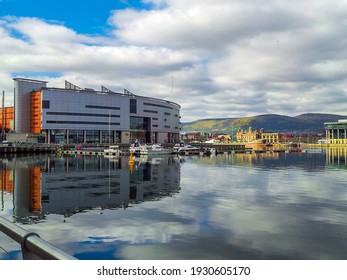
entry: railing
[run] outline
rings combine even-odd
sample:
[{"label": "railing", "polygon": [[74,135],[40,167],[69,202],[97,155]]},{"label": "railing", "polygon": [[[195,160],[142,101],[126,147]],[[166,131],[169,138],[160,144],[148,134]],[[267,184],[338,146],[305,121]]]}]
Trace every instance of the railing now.
[{"label": "railing", "polygon": [[12,146],[17,147],[29,148],[36,149],[50,149],[54,150],[62,147],[62,145],[58,144],[51,144],[43,143],[25,142],[16,142],[12,143]]},{"label": "railing", "polygon": [[22,254],[23,260],[78,260],[70,255],[64,252],[45,241],[40,238],[39,235],[33,232],[29,232],[15,224],[9,221],[3,217],[0,217],[0,230],[5,234],[21,245]]}]

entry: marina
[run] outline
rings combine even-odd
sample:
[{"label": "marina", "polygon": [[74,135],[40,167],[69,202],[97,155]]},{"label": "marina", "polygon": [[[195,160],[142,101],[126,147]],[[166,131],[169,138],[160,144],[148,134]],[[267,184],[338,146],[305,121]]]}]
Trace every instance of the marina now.
[{"label": "marina", "polygon": [[[29,231],[37,233],[44,240],[77,259],[131,260],[136,259],[331,259],[343,259],[347,257],[344,247],[346,240],[347,225],[345,217],[347,202],[345,195],[347,164],[347,153],[345,149],[329,149],[324,152],[278,153],[224,153],[213,156],[185,155],[136,156],[131,166],[128,156],[121,156],[114,160],[101,156],[52,154],[48,155],[18,156],[1,160],[1,202],[0,215]],[[10,241],[0,233],[0,247],[5,254],[0,254],[1,259],[21,259],[21,251],[18,244]]]},{"label": "marina", "polygon": [[116,157],[123,155],[130,155],[131,153],[135,155],[160,155],[164,154],[183,155],[213,155],[227,153],[264,153],[313,152],[323,152],[329,147],[344,147],[344,145],[326,145],[308,144],[302,143],[299,145],[278,144],[274,145],[259,144],[253,145],[250,143],[237,143],[215,144],[204,144],[204,143],[192,145],[181,142],[173,145],[169,144],[164,145],[160,144],[146,144],[134,143],[130,145],[125,144],[99,145],[100,144],[92,145],[88,144],[68,145],[22,142],[9,142],[4,145],[0,145],[0,155],[9,156],[12,154],[30,154],[51,153],[77,155],[109,156]]}]

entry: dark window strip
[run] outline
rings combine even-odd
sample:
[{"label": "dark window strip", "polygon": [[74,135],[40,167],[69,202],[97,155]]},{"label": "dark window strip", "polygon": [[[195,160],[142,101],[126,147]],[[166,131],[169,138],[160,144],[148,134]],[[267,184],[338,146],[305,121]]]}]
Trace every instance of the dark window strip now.
[{"label": "dark window strip", "polygon": [[115,117],[119,118],[120,116],[121,115],[98,114],[82,113],[78,113],[62,112],[47,112],[47,115],[56,115],[73,116],[84,116],[101,117]]},{"label": "dark window strip", "polygon": [[120,110],[120,107],[105,106],[89,105],[84,106],[87,108],[102,109],[118,110]]},{"label": "dark window strip", "polygon": [[143,110],[143,112],[149,113],[153,113],[158,114],[158,111],[148,110]]},{"label": "dark window strip", "polygon": [[107,122],[97,122],[81,121],[46,121],[46,123],[64,124],[79,124],[96,125],[120,125],[120,123],[116,123],[112,122],[111,123]]},{"label": "dark window strip", "polygon": [[144,102],[143,104],[149,106],[158,107],[165,108],[173,110],[173,108],[168,106],[156,104],[148,103]]}]

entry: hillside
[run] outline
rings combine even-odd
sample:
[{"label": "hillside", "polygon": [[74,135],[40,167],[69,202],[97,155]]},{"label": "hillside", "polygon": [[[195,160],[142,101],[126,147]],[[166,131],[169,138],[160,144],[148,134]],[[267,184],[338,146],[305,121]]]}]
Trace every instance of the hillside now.
[{"label": "hillside", "polygon": [[238,129],[247,129],[251,126],[253,130],[264,128],[265,131],[269,132],[274,131],[282,133],[294,132],[303,133],[322,133],[324,130],[324,122],[333,122],[342,119],[347,119],[347,116],[328,114],[322,114],[308,113],[293,117],[281,115],[271,114],[260,115],[252,117],[238,118],[209,119],[199,120],[187,123],[182,123],[182,132],[207,132],[231,134],[237,132]]}]

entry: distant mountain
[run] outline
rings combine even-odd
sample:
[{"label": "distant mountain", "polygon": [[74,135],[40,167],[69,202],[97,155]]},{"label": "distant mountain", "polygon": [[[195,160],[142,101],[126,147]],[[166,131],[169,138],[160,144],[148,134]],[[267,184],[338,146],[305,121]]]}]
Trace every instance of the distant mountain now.
[{"label": "distant mountain", "polygon": [[285,115],[270,114],[260,115],[252,117],[237,118],[205,119],[187,123],[182,123],[182,132],[202,132],[223,133],[228,134],[235,133],[240,129],[247,129],[251,126],[253,130],[262,128],[267,132],[275,132],[286,133],[290,132],[305,133],[322,133],[324,130],[324,122],[334,122],[340,119],[347,119],[347,116],[327,114],[308,113],[293,117],[283,116]]}]

